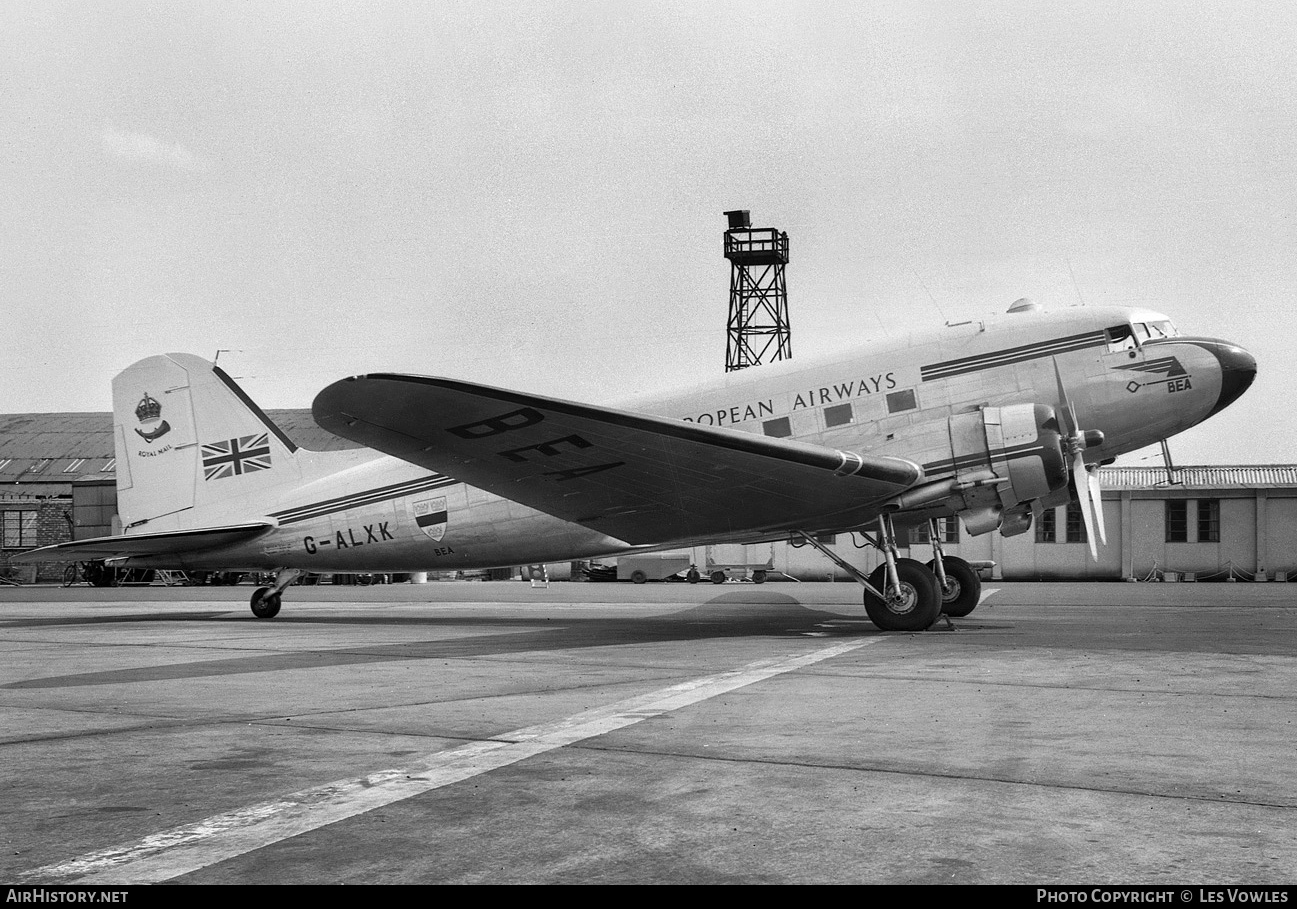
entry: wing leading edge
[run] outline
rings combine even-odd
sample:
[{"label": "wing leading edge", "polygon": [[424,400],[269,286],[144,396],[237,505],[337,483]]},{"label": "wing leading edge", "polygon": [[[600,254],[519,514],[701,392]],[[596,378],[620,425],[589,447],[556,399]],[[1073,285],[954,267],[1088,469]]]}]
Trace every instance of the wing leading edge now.
[{"label": "wing leading edge", "polygon": [[919,482],[924,474],[917,464],[898,458],[866,456],[810,444],[553,399],[442,378],[394,374],[374,374],[339,381],[319,392],[312,407],[316,422],[330,432],[517,502],[636,545],[794,529],[821,529],[854,526],[876,517],[881,503]]}]

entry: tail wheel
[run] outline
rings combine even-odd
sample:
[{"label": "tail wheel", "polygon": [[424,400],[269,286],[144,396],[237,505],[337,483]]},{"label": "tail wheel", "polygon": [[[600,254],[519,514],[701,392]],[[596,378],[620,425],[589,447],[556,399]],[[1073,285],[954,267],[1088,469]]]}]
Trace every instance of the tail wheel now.
[{"label": "tail wheel", "polygon": [[254,592],[251,598],[251,608],[254,615],[258,618],[266,619],[275,617],[279,613],[281,606],[281,595],[268,587],[261,587]]},{"label": "tail wheel", "polygon": [[941,592],[934,574],[924,564],[912,559],[896,559],[899,589],[887,590],[886,565],[880,565],[870,576],[870,585],[887,594],[886,598],[881,600],[868,591],[864,592],[864,604],[869,618],[882,631],[922,631],[931,626],[939,617],[942,607]]},{"label": "tail wheel", "polygon": [[[977,572],[963,559],[946,555],[943,559],[943,565],[946,577],[946,584],[942,592],[942,612],[948,616],[959,617],[967,616],[974,610],[980,601],[981,587],[981,579]],[[928,563],[928,569],[935,571],[935,560]]]}]

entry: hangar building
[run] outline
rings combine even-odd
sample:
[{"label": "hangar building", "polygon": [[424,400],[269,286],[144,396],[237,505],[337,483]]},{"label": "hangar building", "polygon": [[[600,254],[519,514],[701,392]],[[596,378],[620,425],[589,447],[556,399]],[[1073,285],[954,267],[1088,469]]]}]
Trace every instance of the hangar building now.
[{"label": "hangar building", "polygon": [[[1026,534],[1007,538],[995,533],[972,537],[953,519],[943,522],[944,551],[971,561],[995,561],[994,576],[1006,579],[1206,579],[1285,580],[1297,576],[1297,465],[1180,467],[1170,485],[1164,468],[1108,466],[1100,470],[1108,545],[1099,547],[1099,562],[1090,561],[1080,510],[1075,505],[1047,511]],[[115,533],[115,462],[110,413],[0,414],[0,574],[26,581],[61,578],[60,565],[9,566],[13,554],[48,544]],[[701,570],[709,562],[769,566],[772,578],[782,573],[801,579],[847,578],[811,547],[782,544],[741,547],[698,547],[688,553]],[[272,410],[267,414],[303,447],[322,451],[355,446],[318,428],[308,410]],[[838,535],[831,545],[849,561],[871,569],[878,555],[848,535]],[[911,530],[910,556],[926,561],[932,556],[924,534]]]}]

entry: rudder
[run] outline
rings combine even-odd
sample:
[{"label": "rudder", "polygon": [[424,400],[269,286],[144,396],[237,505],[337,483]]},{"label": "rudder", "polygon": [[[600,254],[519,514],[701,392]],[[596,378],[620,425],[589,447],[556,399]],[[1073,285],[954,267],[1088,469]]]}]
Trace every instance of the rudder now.
[{"label": "rudder", "polygon": [[146,358],[127,368],[113,380],[114,424],[117,465],[118,508],[124,529],[146,525],[151,531],[211,524],[226,514],[247,514],[270,488],[301,479],[296,446],[261,410],[224,371],[207,360],[188,354],[168,354]]}]

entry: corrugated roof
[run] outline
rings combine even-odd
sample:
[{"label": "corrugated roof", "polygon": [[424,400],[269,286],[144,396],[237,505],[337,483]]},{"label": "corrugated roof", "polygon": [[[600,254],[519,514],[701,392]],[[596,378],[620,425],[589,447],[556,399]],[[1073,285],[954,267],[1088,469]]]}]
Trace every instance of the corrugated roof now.
[{"label": "corrugated roof", "polygon": [[[111,412],[49,413],[0,414],[0,482],[49,482],[64,483],[79,480],[116,476]],[[316,424],[309,410],[266,410],[267,415],[297,444],[307,449],[323,451],[356,448],[356,444],[328,433]]]},{"label": "corrugated roof", "polygon": [[[1176,467],[1173,474],[1178,486],[1193,489],[1247,489],[1289,487],[1297,486],[1297,465],[1289,464],[1249,465],[1190,466]],[[1133,467],[1110,466],[1100,468],[1100,480],[1104,489],[1149,489],[1168,486],[1168,474],[1164,467]]]},{"label": "corrugated roof", "polygon": [[[113,458],[112,413],[95,413],[36,413],[0,415],[0,458]],[[342,439],[320,428],[307,409],[267,410],[267,415],[299,445],[312,450],[334,450],[357,447],[355,443]]]}]

